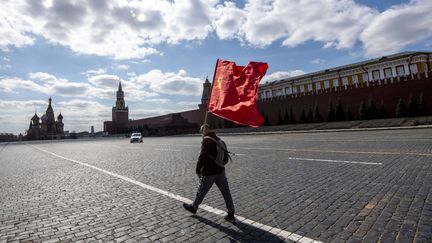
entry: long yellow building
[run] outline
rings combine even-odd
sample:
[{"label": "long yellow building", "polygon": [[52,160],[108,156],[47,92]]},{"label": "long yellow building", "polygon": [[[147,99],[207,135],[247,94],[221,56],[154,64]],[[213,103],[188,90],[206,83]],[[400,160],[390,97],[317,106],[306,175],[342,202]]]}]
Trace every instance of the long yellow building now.
[{"label": "long yellow building", "polygon": [[264,99],[287,95],[299,95],[311,92],[312,93],[330,92],[336,88],[345,89],[352,87],[356,88],[363,85],[369,85],[370,82],[391,82],[399,77],[410,75],[417,75],[422,72],[428,75],[428,71],[431,70],[432,62],[432,52],[403,52],[397,54],[342,66],[302,75],[274,81],[260,85],[259,92],[259,99]]}]

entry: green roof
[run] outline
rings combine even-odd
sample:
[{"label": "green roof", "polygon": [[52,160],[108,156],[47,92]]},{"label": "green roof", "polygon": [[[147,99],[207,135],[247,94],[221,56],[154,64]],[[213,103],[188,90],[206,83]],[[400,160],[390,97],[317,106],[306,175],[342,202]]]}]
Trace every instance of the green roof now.
[{"label": "green roof", "polygon": [[426,51],[422,52],[418,51],[405,51],[407,52],[403,52],[381,57],[368,60],[354,63],[323,70],[305,74],[297,76],[289,77],[288,78],[271,81],[267,83],[260,85],[263,86],[272,85],[281,82],[291,80],[296,80],[306,78],[311,76],[315,76],[331,72],[360,67],[364,65],[367,65],[377,63],[384,61],[396,59],[403,57],[406,57],[414,55],[427,54],[432,54],[432,52],[428,52]]}]

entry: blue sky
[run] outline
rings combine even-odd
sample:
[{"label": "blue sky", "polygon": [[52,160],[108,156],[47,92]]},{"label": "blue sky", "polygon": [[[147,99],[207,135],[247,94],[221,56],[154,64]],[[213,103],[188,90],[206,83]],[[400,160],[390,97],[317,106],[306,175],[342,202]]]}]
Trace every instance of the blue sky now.
[{"label": "blue sky", "polygon": [[111,1],[97,0],[88,1],[80,0],[62,1],[58,0],[24,1],[4,0],[0,12],[0,104],[0,132],[24,133],[35,111],[41,116],[45,111],[49,97],[53,97],[53,106],[56,116],[60,111],[64,117],[65,131],[88,131],[92,125],[96,131],[101,130],[104,120],[110,120],[118,82],[122,81],[126,102],[130,110],[130,118],[137,119],[197,108],[202,93],[202,83],[207,76],[211,79],[217,57],[234,61],[241,65],[246,65],[248,61],[260,61],[269,63],[269,70],[262,82],[270,81],[404,51],[430,50],[432,46],[432,24],[429,16],[432,11],[432,0],[403,1],[295,0],[260,0],[238,1],[196,0],[148,0],[144,1],[122,0]]}]

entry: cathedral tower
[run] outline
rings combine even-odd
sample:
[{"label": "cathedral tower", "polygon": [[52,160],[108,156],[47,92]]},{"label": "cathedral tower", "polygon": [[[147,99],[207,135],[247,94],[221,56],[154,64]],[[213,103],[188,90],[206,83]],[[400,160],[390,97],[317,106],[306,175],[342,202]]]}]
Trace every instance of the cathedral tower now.
[{"label": "cathedral tower", "polygon": [[47,108],[46,113],[45,113],[47,117],[46,122],[47,131],[50,135],[50,133],[54,133],[56,132],[55,125],[55,118],[53,109],[51,103],[52,100],[50,96],[49,100],[49,104]]}]

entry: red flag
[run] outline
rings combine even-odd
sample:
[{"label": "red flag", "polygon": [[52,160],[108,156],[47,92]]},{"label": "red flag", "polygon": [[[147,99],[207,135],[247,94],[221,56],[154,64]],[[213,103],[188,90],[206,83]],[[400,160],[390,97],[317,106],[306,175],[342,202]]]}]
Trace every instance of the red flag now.
[{"label": "red flag", "polygon": [[263,124],[264,120],[258,111],[256,104],[256,97],[260,80],[265,74],[268,67],[267,63],[251,62],[246,66],[238,66],[233,62],[218,59],[216,66],[208,109],[208,111],[218,116],[236,123],[254,127],[258,127]]}]

